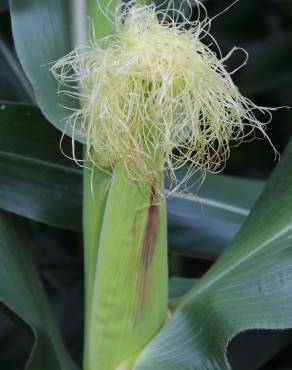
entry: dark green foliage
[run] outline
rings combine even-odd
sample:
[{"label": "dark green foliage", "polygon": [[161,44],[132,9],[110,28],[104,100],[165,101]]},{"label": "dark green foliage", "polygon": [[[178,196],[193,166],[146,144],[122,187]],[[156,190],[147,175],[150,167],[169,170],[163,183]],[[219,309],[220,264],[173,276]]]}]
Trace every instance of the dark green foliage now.
[{"label": "dark green foliage", "polygon": [[[74,367],[63,347],[62,340],[54,322],[40,280],[44,283],[54,315],[72,357],[80,364],[82,348],[82,318],[83,296],[81,216],[82,190],[82,169],[61,154],[59,148],[61,133],[50,124],[37,107],[23,103],[37,104],[37,100],[46,116],[55,122],[68,114],[60,105],[56,93],[57,86],[44,66],[72,49],[72,23],[69,19],[71,1],[24,1],[12,0],[15,43],[19,57],[38,92],[36,100],[32,88],[20,66],[14,49],[7,1],[1,0],[0,5],[0,206],[0,290],[0,368],[7,370],[21,370],[35,341],[36,349],[30,360],[28,370],[66,370]],[[267,142],[256,141],[233,149],[224,175],[210,176],[199,191],[198,197],[171,198],[168,202],[170,271],[171,278],[170,301],[174,304],[193,285],[193,279],[202,275],[236,235],[261,192],[265,181],[275,166],[274,154]],[[233,77],[241,91],[260,105],[271,106],[291,105],[292,61],[292,3],[284,1],[242,0],[227,12],[214,20],[212,31],[225,55],[234,45],[245,47],[250,55],[248,64]],[[290,332],[274,333],[269,331],[251,332],[236,336],[228,348],[228,356],[235,370],[259,369],[278,370],[292,367],[290,351],[292,341]],[[239,240],[251,223],[260,224],[270,219],[266,233],[274,233],[273,229],[281,219],[285,225],[291,224],[291,215],[283,213],[291,198],[291,156],[283,160],[281,172],[276,173],[253,213],[255,221],[249,221],[239,236]],[[277,149],[282,153],[292,134],[292,112],[284,109],[274,113],[273,121],[268,128],[268,132]],[[285,233],[285,243],[273,246],[278,253],[279,265],[291,262],[289,239]],[[222,11],[231,1],[205,0],[211,17]],[[231,70],[243,61],[243,54],[239,53],[234,55],[226,67]],[[67,155],[71,156],[71,141],[66,137],[62,142],[62,148]],[[224,281],[215,290],[214,297],[223,286]],[[78,156],[82,158],[82,147],[78,146]],[[287,285],[288,273],[281,278]],[[230,176],[238,175],[246,179],[236,179]],[[39,274],[35,266],[35,260],[38,264]],[[277,215],[272,215],[277,206]],[[286,254],[287,261],[281,257]]]}]

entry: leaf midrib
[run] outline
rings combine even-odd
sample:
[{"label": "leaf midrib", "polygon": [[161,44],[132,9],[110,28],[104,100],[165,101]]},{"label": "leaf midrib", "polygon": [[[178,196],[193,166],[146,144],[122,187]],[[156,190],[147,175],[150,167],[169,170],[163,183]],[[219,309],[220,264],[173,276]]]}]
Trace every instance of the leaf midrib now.
[{"label": "leaf midrib", "polygon": [[76,168],[71,167],[67,167],[64,165],[59,164],[41,159],[37,159],[33,157],[20,155],[20,154],[13,153],[0,150],[0,155],[17,159],[25,162],[29,162],[38,164],[57,169],[67,172],[75,174],[81,175],[81,170]]},{"label": "leaf midrib", "polygon": [[183,306],[187,303],[190,298],[193,299],[197,296],[201,294],[208,289],[214,284],[215,284],[221,279],[225,277],[232,272],[239,266],[258,253],[262,251],[263,248],[272,243],[279,238],[283,236],[292,229],[292,223],[290,223],[290,224],[277,233],[271,238],[269,239],[264,243],[260,244],[258,248],[256,248],[249,253],[247,255],[240,259],[232,266],[228,269],[224,270],[223,272],[213,279],[212,279],[200,288],[201,287],[195,287],[193,292],[189,292],[182,301],[179,307]]},{"label": "leaf midrib", "polygon": [[[241,207],[230,205],[232,204],[225,203],[208,198],[199,196],[199,200],[201,204],[209,206],[216,208],[244,216],[247,216],[249,213],[249,209],[248,209]],[[191,195],[175,195],[175,198],[179,198],[190,201],[195,202],[197,202],[197,198]],[[166,190],[166,194],[170,193],[168,192],[170,191]]]}]

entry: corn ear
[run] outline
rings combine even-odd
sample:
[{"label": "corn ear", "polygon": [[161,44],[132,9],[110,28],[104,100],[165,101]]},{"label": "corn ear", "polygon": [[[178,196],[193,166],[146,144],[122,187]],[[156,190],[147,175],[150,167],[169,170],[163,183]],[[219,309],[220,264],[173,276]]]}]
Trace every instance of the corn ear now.
[{"label": "corn ear", "polygon": [[89,333],[85,354],[84,365],[85,370],[94,370],[98,369],[109,370],[120,368],[127,368],[147,343],[151,340],[164,324],[167,312],[167,245],[165,200],[160,195],[163,188],[163,178],[151,185],[140,187],[130,182],[122,165],[118,162],[108,193],[100,235],[97,260],[89,322],[90,322]]}]

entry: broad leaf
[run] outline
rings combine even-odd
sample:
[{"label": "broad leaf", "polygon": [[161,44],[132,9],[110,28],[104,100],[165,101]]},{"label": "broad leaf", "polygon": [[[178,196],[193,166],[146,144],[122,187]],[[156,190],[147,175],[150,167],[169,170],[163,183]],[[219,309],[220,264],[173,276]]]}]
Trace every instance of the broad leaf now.
[{"label": "broad leaf", "polygon": [[170,303],[176,302],[184,296],[194,285],[197,280],[195,279],[184,278],[178,277],[171,277],[169,280],[169,293],[168,298]]},{"label": "broad leaf", "polygon": [[32,89],[23,72],[13,52],[9,47],[3,38],[0,35],[0,78],[1,82],[0,89],[0,100],[19,100],[25,102],[32,102],[34,98]]},{"label": "broad leaf", "polygon": [[249,95],[253,94],[257,94],[275,89],[288,87],[291,86],[292,78],[291,64],[292,60],[292,52],[289,46],[292,41],[292,33],[282,33],[272,38],[268,38],[246,46],[249,54],[250,61],[245,68],[241,70],[236,79],[238,85],[244,93]]},{"label": "broad leaf", "polygon": [[[16,48],[20,61],[34,88],[37,100],[41,109],[50,122],[62,131],[65,131],[68,135],[72,135],[72,128],[66,124],[64,119],[71,113],[65,107],[75,108],[77,104],[76,99],[71,99],[65,96],[60,97],[58,94],[58,84],[49,70],[53,63],[68,53],[74,48],[74,39],[75,35],[73,26],[73,8],[74,2],[66,0],[51,0],[47,1],[31,0],[10,0],[13,35]],[[74,135],[75,139],[82,141],[84,140],[82,133],[75,130]]]},{"label": "broad leaf", "polygon": [[[31,106],[6,103],[0,103],[0,208],[7,210],[32,219],[53,225],[75,230],[81,230],[82,171],[62,154],[59,147],[61,134],[46,121],[37,109]],[[70,140],[66,139],[62,145],[63,150],[69,155],[71,151]]]},{"label": "broad leaf", "polygon": [[[291,342],[292,333],[288,331],[273,332],[269,331],[247,331],[235,337],[230,344],[228,348],[228,357],[232,366],[232,369],[237,370],[257,370],[266,363]],[[192,288],[198,280],[194,279],[177,277],[171,277],[169,280],[169,301],[171,309],[176,306],[185,294]],[[248,357],[246,354],[248,350]]]},{"label": "broad leaf", "polygon": [[198,191],[193,186],[189,189],[194,195],[197,191],[197,196],[191,195],[185,195],[173,197],[168,199],[168,208],[169,240],[170,246],[173,251],[180,254],[211,259],[216,258],[227,244],[237,233],[263,188],[263,183],[259,181],[254,181],[219,175],[209,175]]},{"label": "broad leaf", "polygon": [[34,336],[35,342],[25,370],[69,370],[76,369],[66,352],[59,333],[54,323],[37,271],[33,262],[29,255],[29,243],[19,224],[16,232],[8,214],[1,211],[0,214],[0,300],[5,306],[28,326]]},{"label": "broad leaf", "polygon": [[5,10],[8,6],[8,0],[0,0],[0,11],[1,11]]},{"label": "broad leaf", "polygon": [[185,297],[171,319],[160,333],[146,348],[139,358],[135,368],[140,370],[149,369],[218,369],[222,370],[230,368],[226,356],[226,349],[230,340],[238,333],[250,329],[284,329],[292,327],[292,317],[291,313],[292,299],[292,175],[291,167],[292,155],[292,141],[285,154],[240,232],[224,253],[208,272]]}]

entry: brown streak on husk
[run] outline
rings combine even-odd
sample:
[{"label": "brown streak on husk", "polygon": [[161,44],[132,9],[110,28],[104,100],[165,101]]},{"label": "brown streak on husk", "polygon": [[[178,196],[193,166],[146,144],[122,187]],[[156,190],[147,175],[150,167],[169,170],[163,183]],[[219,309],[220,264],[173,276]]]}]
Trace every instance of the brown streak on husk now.
[{"label": "brown streak on husk", "polygon": [[141,271],[139,271],[138,282],[137,286],[138,290],[137,295],[138,298],[135,316],[135,326],[141,321],[147,305],[148,293],[149,272],[155,249],[159,228],[159,214],[158,197],[158,193],[155,185],[153,184],[151,188],[150,201],[150,206],[149,206],[147,219],[142,245],[140,260]]}]

